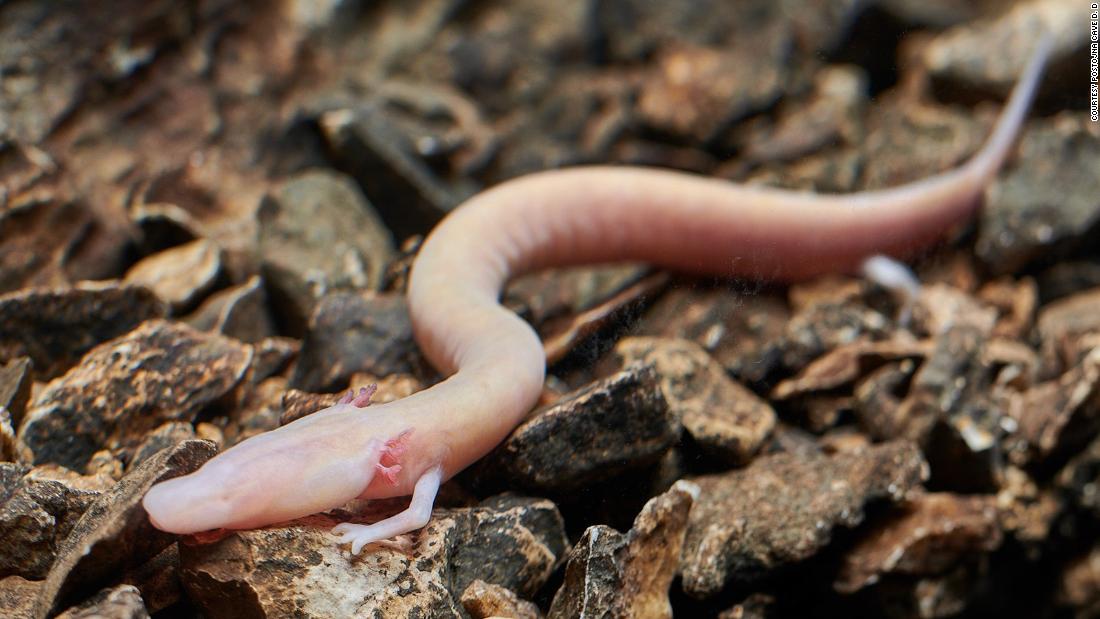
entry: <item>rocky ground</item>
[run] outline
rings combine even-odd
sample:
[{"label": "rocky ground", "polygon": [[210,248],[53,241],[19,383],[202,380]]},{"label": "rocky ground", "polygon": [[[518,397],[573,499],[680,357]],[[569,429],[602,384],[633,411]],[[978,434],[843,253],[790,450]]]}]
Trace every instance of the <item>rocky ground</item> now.
[{"label": "rocky ground", "polygon": [[[1095,617],[1100,614],[1100,317],[1100,126],[1087,120],[1087,4],[1059,0],[857,1],[421,0],[404,2],[14,1],[0,11],[0,617],[652,617]],[[837,276],[784,289],[761,282],[700,280],[629,265],[538,274],[513,283],[504,300],[541,330],[552,365],[543,403],[495,452],[445,486],[429,526],[351,557],[326,531],[353,511],[364,517],[400,510],[401,501],[376,502],[260,530],[178,538],[152,529],[139,502],[154,482],[194,470],[220,449],[332,403],[348,387],[378,382],[377,402],[402,397],[438,380],[412,342],[402,288],[420,237],[445,213],[484,186],[546,167],[595,162],[658,165],[741,181],[838,193],[894,185],[951,167],[979,147],[1040,30],[1054,33],[1056,51],[1039,101],[1014,158],[986,193],[981,218],[917,265],[925,291],[906,324],[893,297],[865,281]]]}]

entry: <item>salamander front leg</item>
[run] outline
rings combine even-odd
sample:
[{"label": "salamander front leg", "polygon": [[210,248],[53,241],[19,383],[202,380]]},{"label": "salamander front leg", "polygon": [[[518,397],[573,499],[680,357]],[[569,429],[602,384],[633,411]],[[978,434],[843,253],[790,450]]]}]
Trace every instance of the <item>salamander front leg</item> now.
[{"label": "salamander front leg", "polygon": [[335,526],[331,532],[339,537],[337,543],[350,543],[352,554],[357,555],[366,544],[386,539],[421,528],[428,523],[436,495],[442,480],[442,466],[436,466],[425,472],[416,483],[409,507],[405,510],[393,516],[369,525],[346,523]]}]

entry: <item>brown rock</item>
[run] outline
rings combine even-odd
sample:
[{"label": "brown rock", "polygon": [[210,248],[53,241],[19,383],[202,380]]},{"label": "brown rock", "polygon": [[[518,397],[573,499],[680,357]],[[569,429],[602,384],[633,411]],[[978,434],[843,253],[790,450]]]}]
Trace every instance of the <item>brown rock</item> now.
[{"label": "brown rock", "polygon": [[9,415],[9,422],[14,427],[20,424],[24,415],[30,395],[32,381],[31,360],[27,357],[20,357],[12,360],[0,367],[0,409],[5,409]]},{"label": "brown rock", "polygon": [[6,408],[0,407],[0,462],[15,461],[18,450],[15,431],[10,413]]},{"label": "brown rock", "polygon": [[292,338],[282,337],[268,337],[254,343],[253,348],[254,355],[249,374],[250,381],[255,384],[279,374],[283,374],[291,362],[299,353],[301,346],[301,341]]},{"label": "brown rock", "polygon": [[1096,517],[1100,517],[1100,437],[1097,437],[1083,450],[1070,459],[1057,475],[1057,486],[1063,490],[1079,507],[1090,512]]},{"label": "brown rock", "polygon": [[[655,69],[650,79],[644,80],[638,102],[638,114],[647,125],[674,135],[688,137],[697,142],[706,142],[714,138],[734,120],[770,107],[781,96],[787,71],[784,60],[788,52],[787,43],[779,29],[767,28],[748,34],[737,42],[741,49],[706,48],[681,45],[662,49],[657,56]],[[754,49],[757,62],[751,65],[742,62],[744,50]]]},{"label": "brown rock", "polygon": [[700,346],[688,340],[635,337],[621,340],[614,350],[625,366],[637,361],[653,365],[658,375],[663,393],[671,411],[680,418],[685,430],[705,452],[730,464],[743,464],[753,456],[770,434],[776,423],[775,413],[770,406],[745,387],[729,379],[724,371]]},{"label": "brown rock", "polygon": [[780,382],[772,392],[772,397],[781,400],[788,399],[819,391],[829,391],[850,385],[866,373],[866,368],[901,360],[921,359],[931,353],[931,343],[899,339],[878,342],[862,340],[838,347],[810,363],[795,377]]},{"label": "brown rock", "polygon": [[132,585],[122,584],[101,591],[91,598],[57,615],[55,619],[149,619],[149,615],[139,590]]},{"label": "brown rock", "polygon": [[124,279],[125,283],[146,287],[168,304],[174,313],[179,313],[191,307],[214,286],[222,271],[221,249],[214,243],[205,239],[198,239],[146,257],[128,269]]},{"label": "brown rock", "polygon": [[[1057,59],[1085,47],[1088,34],[1086,24],[1072,6],[1058,0],[1029,0],[1014,4],[1010,9],[999,14],[995,18],[965,23],[947,31],[934,39],[924,50],[923,60],[934,75],[987,90],[994,89],[1006,95],[1018,78],[1037,41],[1043,36],[1052,36],[1053,56]],[[1005,50],[1000,54],[987,54],[990,49]]]},{"label": "brown rock", "polygon": [[988,553],[1000,546],[1002,536],[994,497],[987,496],[966,496],[942,493],[919,496],[897,507],[885,518],[867,525],[868,531],[847,554],[834,586],[841,593],[851,593],[875,583],[886,574],[897,574],[924,576],[944,573],[961,561],[973,561],[982,553]]},{"label": "brown rock", "polygon": [[113,484],[113,480],[99,476],[82,478],[76,473],[57,467],[39,467],[35,469],[12,463],[0,463],[0,577],[14,575],[37,580],[45,577],[54,559],[57,547],[69,534],[90,503]]},{"label": "brown rock", "polygon": [[0,616],[11,619],[32,619],[34,602],[38,592],[44,583],[34,580],[28,580],[18,576],[10,576],[5,578],[0,578]]},{"label": "brown rock", "polygon": [[466,587],[461,596],[461,603],[466,612],[474,619],[485,619],[493,617],[507,617],[517,619],[541,619],[543,615],[536,604],[522,599],[509,589],[479,580],[475,580]]},{"label": "brown rock", "polygon": [[566,546],[562,519],[550,501],[499,496],[471,509],[435,510],[432,521],[423,529],[411,534],[411,550],[391,541],[368,545],[357,557],[336,544],[327,530],[341,520],[326,516],[314,516],[280,526],[250,531],[238,531],[213,544],[181,547],[182,577],[190,598],[207,617],[275,616],[324,617],[426,616],[431,617],[462,617],[458,596],[475,580],[496,584],[530,597],[544,584],[565,554]]},{"label": "brown rock", "polygon": [[147,434],[145,439],[133,450],[133,455],[126,467],[127,471],[132,470],[148,459],[161,451],[172,447],[185,441],[197,438],[195,430],[192,424],[188,422],[170,421],[160,426]]},{"label": "brown rock", "polygon": [[1014,445],[1010,455],[1017,464],[1043,461],[1055,454],[1071,453],[1082,447],[1085,440],[1095,434],[1100,422],[1100,349],[1096,347],[1082,362],[1054,380],[1039,383],[1022,392],[1012,392],[1007,395],[1006,413],[1016,423],[1016,432],[1012,437]]},{"label": "brown rock", "polygon": [[25,290],[0,297],[0,359],[8,360],[23,356],[32,358],[37,377],[48,380],[65,372],[94,346],[128,332],[146,320],[163,316],[166,311],[162,303],[149,291],[144,288],[107,283],[103,284],[83,284],[77,287],[57,290],[41,289]]},{"label": "brown rock", "polygon": [[321,298],[328,293],[341,290],[377,289],[381,287],[384,270],[393,253],[393,243],[390,233],[356,184],[348,177],[331,171],[318,170],[304,172],[292,178],[264,200],[259,210],[259,247],[265,280],[288,306],[283,309],[293,323],[304,324]]},{"label": "brown rock", "polygon": [[1057,598],[1061,605],[1067,606],[1074,610],[1074,616],[1083,619],[1097,616],[1100,611],[1100,545],[1094,545],[1089,551],[1069,562],[1062,573],[1059,584]]},{"label": "brown rock", "polygon": [[1057,368],[1067,368],[1076,365],[1088,354],[1095,343],[1086,338],[1088,334],[1100,332],[1100,288],[1091,288],[1049,303],[1041,308],[1037,322],[1037,328],[1043,352],[1051,365]]},{"label": "brown rock", "polygon": [[251,360],[251,348],[228,338],[199,332],[179,323],[149,321],[130,334],[103,344],[88,353],[81,364],[65,375],[49,383],[35,398],[28,416],[19,430],[19,438],[31,452],[33,463],[52,462],[81,471],[93,453],[99,449],[130,450],[143,441],[147,432],[167,421],[191,421],[202,408],[222,397],[240,382]]},{"label": "brown rock", "polygon": [[874,446],[862,452],[825,457],[804,455],[797,457],[782,453],[757,458],[747,468],[727,473],[692,478],[703,490],[692,511],[683,556],[682,571],[685,592],[696,597],[709,597],[721,591],[728,583],[748,581],[782,565],[803,560],[813,555],[827,544],[836,525],[851,527],[861,523],[865,503],[878,499],[901,500],[916,489],[927,474],[927,467],[918,449],[911,443],[901,441]]},{"label": "brown rock", "polygon": [[548,618],[583,617],[593,616],[622,618],[643,617],[658,619],[672,617],[672,608],[668,598],[669,587],[678,569],[689,513],[694,499],[698,496],[699,488],[689,482],[678,482],[669,491],[650,500],[638,515],[631,530],[624,534],[602,525],[589,527],[569,555],[566,566],[564,583],[555,596],[548,614]]},{"label": "brown rock", "polygon": [[608,378],[576,391],[554,404],[537,411],[488,456],[472,467],[472,474],[480,481],[503,480],[511,487],[531,488],[554,493],[566,493],[596,481],[608,480],[626,471],[655,463],[678,438],[681,426],[661,393],[656,372],[650,367],[634,365]]},{"label": "brown rock", "polygon": [[[1022,137],[1014,165],[994,181],[986,191],[975,249],[977,256],[996,273],[1005,273],[1020,269],[1033,259],[1042,255],[1045,261],[1089,242],[1089,235],[1100,219],[1100,180],[1093,172],[1100,164],[1100,136],[1084,114],[1065,113],[1046,121],[1037,121]],[[1071,18],[1083,26],[1083,20]]]},{"label": "brown rock", "polygon": [[290,385],[295,388],[315,392],[336,390],[345,386],[352,374],[363,371],[381,377],[394,373],[411,373],[418,364],[419,354],[412,337],[411,323],[403,296],[395,294],[353,293],[336,293],[325,296],[319,303],[310,319],[309,329],[304,341]]},{"label": "brown rock", "polygon": [[787,303],[777,296],[746,290],[736,296],[723,287],[705,288],[683,285],[674,287],[661,297],[645,315],[636,329],[639,334],[688,339],[696,342],[736,378],[751,383],[762,382],[779,367],[781,348],[789,313]]},{"label": "brown rock", "polygon": [[60,607],[116,578],[128,568],[141,565],[161,552],[175,540],[175,536],[156,530],[150,523],[141,503],[146,491],[157,482],[193,472],[216,453],[213,444],[203,441],[188,441],[156,454],[91,503],[70,534],[59,546],[56,559],[35,602],[35,617],[44,618]]},{"label": "brown rock", "polygon": [[258,276],[253,276],[243,284],[225,289],[210,296],[186,319],[189,324],[197,329],[217,332],[248,343],[257,343],[276,335],[276,329],[267,304],[268,300],[263,285],[263,280]]}]

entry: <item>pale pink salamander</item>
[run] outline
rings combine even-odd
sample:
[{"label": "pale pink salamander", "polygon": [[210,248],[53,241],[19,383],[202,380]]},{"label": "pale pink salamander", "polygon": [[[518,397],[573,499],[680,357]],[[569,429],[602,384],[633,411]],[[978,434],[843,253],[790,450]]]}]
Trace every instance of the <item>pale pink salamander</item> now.
[{"label": "pale pink salamander", "polygon": [[497,303],[500,291],[511,276],[545,267],[633,260],[685,271],[792,281],[830,272],[851,272],[872,255],[908,256],[972,215],[981,194],[1009,153],[1039,81],[1050,45],[1039,44],[985,145],[963,166],[901,187],[847,195],[820,195],[749,186],[669,171],[623,167],[584,167],[536,173],[507,182],[473,197],[448,216],[426,239],[414,264],[407,295],[416,338],[426,357],[449,379],[399,401],[363,408],[365,393],[232,447],[191,474],[155,485],[143,501],[154,526],[180,535],[218,528],[249,529],[321,512],[354,500],[413,495],[408,510],[371,525],[341,524],[332,531],[356,553],[366,544],[418,529],[428,522],[439,485],[496,447],[532,409],[543,387],[545,363],[541,341],[530,326]]}]

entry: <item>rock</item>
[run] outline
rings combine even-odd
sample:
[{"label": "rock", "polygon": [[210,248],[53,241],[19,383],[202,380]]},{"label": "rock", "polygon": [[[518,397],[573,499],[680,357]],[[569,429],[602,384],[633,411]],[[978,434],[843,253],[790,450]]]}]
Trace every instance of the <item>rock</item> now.
[{"label": "rock", "polygon": [[149,615],[139,590],[132,585],[124,584],[102,590],[88,600],[57,615],[55,619],[149,619]]},{"label": "rock", "polygon": [[4,578],[0,578],[0,616],[12,619],[31,619],[33,615],[33,607],[36,596],[43,583],[39,581],[25,579],[19,576],[11,576]]},{"label": "rock", "polygon": [[8,423],[18,426],[22,421],[30,395],[32,381],[32,363],[28,357],[18,357],[1,366],[0,367],[0,409],[5,409],[9,415]]},{"label": "rock", "polygon": [[998,549],[1002,539],[995,498],[991,496],[967,496],[944,493],[934,493],[920,496],[895,508],[886,517],[867,525],[863,536],[847,554],[834,584],[837,591],[849,594],[876,583],[888,574],[898,574],[910,576],[932,576],[947,572],[961,561],[972,562],[982,555]]},{"label": "rock", "polygon": [[1017,464],[1044,462],[1053,456],[1073,453],[1083,447],[1085,443],[1100,427],[1100,353],[1100,346],[1092,350],[1079,365],[1071,368],[1058,378],[1033,385],[1024,391],[1007,393],[1003,405],[1008,416],[1015,421],[1016,429],[1009,446],[1010,459]]},{"label": "rock", "polygon": [[[1100,164],[1100,136],[1085,116],[1066,113],[1048,120],[1034,122],[1023,135],[1014,164],[987,188],[980,216],[980,232],[975,245],[975,253],[994,273],[1006,273],[1022,269],[1027,263],[1040,256],[1048,262],[1056,255],[1088,243],[1088,235],[1100,219],[1100,180],[1093,172]],[[1072,18],[1084,27],[1083,20]]]},{"label": "rock", "polygon": [[403,236],[424,230],[476,191],[476,185],[462,177],[452,179],[437,173],[427,164],[410,137],[378,101],[353,109],[333,109],[320,115],[318,122],[328,146],[332,150],[339,165],[364,183],[364,189],[372,202],[390,211],[385,214],[397,234]]},{"label": "rock", "polygon": [[253,276],[246,283],[220,291],[210,296],[186,319],[189,324],[199,330],[211,331],[232,337],[247,343],[256,343],[276,335],[276,329],[268,307],[268,301],[261,277]]},{"label": "rock", "polygon": [[49,379],[62,374],[79,361],[82,355],[97,345],[130,331],[146,320],[164,316],[167,310],[152,293],[144,288],[109,283],[105,284],[86,284],[66,289],[35,289],[25,290],[0,297],[0,359],[8,360],[23,356],[32,358],[37,378]]},{"label": "rock", "polygon": [[1100,517],[1100,436],[1092,440],[1086,448],[1071,458],[1058,474],[1056,479],[1058,487],[1075,502],[1078,507],[1091,513],[1096,517]]},{"label": "rock", "polygon": [[31,453],[29,457],[33,463],[53,462],[78,471],[83,469],[94,452],[103,448],[128,452],[143,441],[147,432],[167,421],[190,422],[206,406],[224,396],[240,382],[251,361],[251,348],[228,338],[199,332],[179,323],[149,321],[131,333],[99,346],[88,353],[81,364],[50,383],[37,394],[19,431],[19,438]]},{"label": "rock", "polygon": [[361,294],[333,293],[322,299],[310,319],[309,327],[290,383],[292,387],[307,391],[332,391],[345,387],[352,374],[361,371],[382,377],[394,373],[410,373],[419,365],[419,352],[413,340],[411,324],[404,297],[396,294],[365,293]]},{"label": "rock", "polygon": [[132,470],[148,459],[163,450],[171,448],[180,443],[197,438],[194,428],[190,422],[171,421],[162,425],[146,435],[146,439],[134,449],[133,455],[126,468]]},{"label": "rock", "polygon": [[432,521],[422,530],[410,534],[411,550],[389,541],[369,545],[356,557],[338,545],[327,531],[341,520],[327,516],[314,516],[275,527],[250,531],[238,531],[213,544],[181,546],[182,577],[189,596],[209,618],[250,616],[347,617],[404,616],[463,617],[458,597],[475,579],[505,587],[525,596],[533,595],[546,581],[563,558],[566,546],[562,520],[553,504],[544,500],[497,496],[474,508],[435,510]]},{"label": "rock", "polygon": [[558,494],[569,493],[594,482],[612,479],[619,474],[657,462],[679,436],[680,426],[661,392],[656,372],[650,367],[634,365],[612,376],[567,395],[556,403],[538,410],[489,455],[474,465],[470,473],[479,484],[502,480],[508,487],[518,487]]},{"label": "rock", "polygon": [[1083,555],[1070,561],[1060,576],[1058,585],[1057,598],[1060,605],[1068,607],[1074,611],[1074,616],[1083,619],[1087,617],[1095,617],[1100,611],[1100,545],[1095,545]]},{"label": "rock", "polygon": [[[923,60],[934,76],[964,83],[971,88],[992,89],[1006,95],[1018,78],[1037,41],[1044,35],[1051,36],[1053,45],[1052,55],[1055,59],[1064,58],[1086,46],[1088,35],[1087,23],[1072,6],[1058,0],[1027,0],[1016,4],[993,19],[964,23],[943,33],[932,40],[923,52]],[[986,54],[989,49],[1003,50],[998,54]]]},{"label": "rock", "polygon": [[394,252],[392,237],[358,187],[351,179],[336,173],[318,170],[303,173],[289,180],[264,200],[259,210],[259,252],[265,279],[282,302],[290,305],[283,309],[292,323],[301,325],[312,313],[319,300],[330,292],[380,288],[385,269]]},{"label": "rock", "polygon": [[536,604],[522,599],[506,588],[479,580],[475,580],[462,592],[461,601],[464,610],[474,619],[484,619],[494,617],[508,617],[518,619],[541,619],[543,615]]},{"label": "rock", "polygon": [[100,476],[83,477],[59,467],[38,467],[34,469],[13,463],[0,463],[0,578],[11,575],[36,580],[44,579],[54,559],[57,547],[64,541],[91,502],[115,483],[111,479]]},{"label": "rock", "polygon": [[589,527],[568,556],[563,584],[556,594],[547,616],[551,619],[573,617],[623,617],[672,618],[672,609],[668,596],[669,588],[677,572],[692,501],[698,496],[699,488],[689,482],[678,482],[669,491],[650,500],[638,515],[631,530],[624,534],[602,525]]},{"label": "rock", "polygon": [[751,384],[762,382],[780,367],[782,341],[790,311],[785,301],[776,296],[752,290],[744,290],[739,294],[732,294],[724,287],[709,288],[690,286],[674,286],[646,312],[636,329],[636,334],[688,339],[697,342],[734,377]]},{"label": "rock", "polygon": [[128,269],[124,279],[124,283],[145,287],[152,291],[177,314],[190,308],[214,286],[222,272],[221,249],[214,243],[205,239],[198,239],[146,257]]},{"label": "rock", "polygon": [[776,423],[775,411],[751,391],[728,378],[723,368],[713,361],[701,347],[688,340],[634,337],[621,340],[614,350],[624,365],[639,362],[653,365],[657,372],[663,394],[672,412],[680,418],[685,430],[704,452],[728,464],[736,465],[747,463],[769,436]]},{"label": "rock", "polygon": [[692,510],[684,549],[682,568],[684,591],[697,598],[712,597],[730,583],[749,581],[776,568],[811,557],[827,544],[836,525],[852,527],[862,522],[865,503],[878,499],[901,500],[918,488],[928,469],[918,449],[911,443],[899,441],[875,446],[861,452],[840,454],[830,457],[778,453],[757,458],[746,469],[692,478],[702,491]]},{"label": "rock", "polygon": [[276,336],[262,339],[253,345],[254,356],[249,375],[250,381],[255,384],[277,375],[283,375],[289,365],[299,354],[301,347],[301,342],[297,339]]},{"label": "rock", "polygon": [[148,489],[157,482],[193,472],[216,453],[213,445],[205,441],[187,441],[172,448],[164,450],[145,462],[92,502],[74,527],[72,532],[59,546],[56,558],[36,599],[34,617],[43,618],[84,594],[111,581],[128,568],[141,565],[161,552],[175,540],[175,536],[155,530],[140,503]]},{"label": "rock", "polygon": [[1090,340],[1089,335],[1100,331],[1100,286],[1079,292],[1047,304],[1041,308],[1038,315],[1037,328],[1042,350],[1051,368],[1069,368],[1080,363],[1097,344],[1096,340]]},{"label": "rock", "polygon": [[[730,48],[697,47],[682,45],[664,47],[658,52],[650,77],[643,80],[638,100],[638,115],[643,123],[660,131],[699,143],[709,142],[736,120],[768,108],[779,99],[786,84],[790,43],[777,28],[766,28],[747,34]],[[742,61],[752,48],[755,62],[751,64]]]}]

